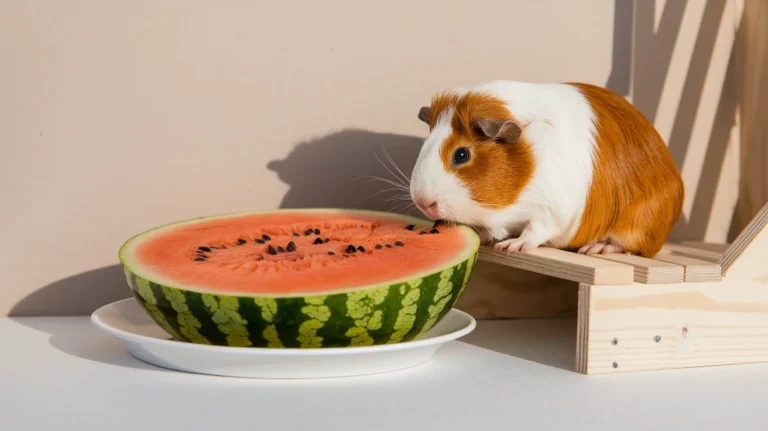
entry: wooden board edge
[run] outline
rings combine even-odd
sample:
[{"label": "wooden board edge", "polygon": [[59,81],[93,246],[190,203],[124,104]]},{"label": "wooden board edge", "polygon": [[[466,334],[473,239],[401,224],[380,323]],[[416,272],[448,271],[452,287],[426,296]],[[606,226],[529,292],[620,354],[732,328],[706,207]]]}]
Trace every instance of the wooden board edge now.
[{"label": "wooden board edge", "polygon": [[[768,203],[766,203],[750,222],[731,244],[722,255],[718,262],[721,266],[722,275],[727,276],[729,272],[745,254],[763,254],[768,253],[768,247],[766,235],[761,235],[768,225]],[[760,241],[755,240],[760,237]],[[744,273],[749,271],[740,271]]]},{"label": "wooden board edge", "polygon": [[576,282],[597,285],[630,285],[634,280],[634,267],[621,263],[608,261],[557,249],[544,247],[525,252],[507,254],[498,252],[487,246],[481,246],[478,258],[484,261]]},{"label": "wooden board edge", "polygon": [[586,284],[580,283],[578,289],[577,335],[575,366],[575,371],[582,374],[587,374],[588,366],[588,345],[589,323],[589,297],[590,285]]},{"label": "wooden board edge", "polygon": [[685,281],[685,268],[681,265],[657,259],[651,259],[633,255],[629,256],[624,254],[611,254],[607,255],[596,255],[592,257],[628,265],[634,267],[634,281],[646,284],[662,284],[681,283]]},{"label": "wooden board edge", "polygon": [[684,267],[684,282],[697,282],[722,281],[722,272],[719,264],[691,257],[672,254],[655,255],[654,259],[678,264]]}]

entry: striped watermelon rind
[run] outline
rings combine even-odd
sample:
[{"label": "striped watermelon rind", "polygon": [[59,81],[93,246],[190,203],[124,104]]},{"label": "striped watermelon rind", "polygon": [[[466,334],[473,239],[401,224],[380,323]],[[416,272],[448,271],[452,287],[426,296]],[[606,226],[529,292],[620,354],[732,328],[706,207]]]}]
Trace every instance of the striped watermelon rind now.
[{"label": "striped watermelon rind", "polygon": [[211,293],[199,289],[176,286],[143,276],[121,257],[127,281],[137,301],[157,324],[176,340],[200,344],[237,347],[294,348],[351,347],[399,343],[419,338],[437,324],[459,300],[471,277],[478,256],[479,238],[470,228],[461,226],[474,240],[450,266],[428,274],[420,274],[408,280],[398,280],[394,283],[320,295],[304,296],[248,296]]}]

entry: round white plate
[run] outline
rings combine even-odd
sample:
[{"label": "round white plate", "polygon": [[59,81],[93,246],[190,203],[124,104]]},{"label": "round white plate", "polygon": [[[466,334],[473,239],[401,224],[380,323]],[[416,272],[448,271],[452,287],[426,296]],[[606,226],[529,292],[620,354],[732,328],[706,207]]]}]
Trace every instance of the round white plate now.
[{"label": "round white plate", "polygon": [[418,340],[386,345],[340,348],[288,349],[210,346],[172,340],[147,314],[132,297],[99,308],[91,315],[91,320],[99,329],[122,340],[131,354],[138,359],[160,367],[194,373],[236,377],[261,378],[322,378],[352,376],[396,371],[419,365],[429,360],[439,348],[445,344],[468,334],[475,328],[476,322],[470,315],[454,308],[434,327]]}]

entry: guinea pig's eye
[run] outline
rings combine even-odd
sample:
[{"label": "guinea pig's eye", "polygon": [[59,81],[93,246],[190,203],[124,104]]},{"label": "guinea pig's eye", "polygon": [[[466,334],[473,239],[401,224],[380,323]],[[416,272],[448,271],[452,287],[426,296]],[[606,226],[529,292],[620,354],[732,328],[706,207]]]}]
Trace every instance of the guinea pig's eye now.
[{"label": "guinea pig's eye", "polygon": [[453,158],[453,165],[460,165],[465,163],[469,161],[470,157],[470,151],[466,148],[462,147],[457,149],[454,153]]}]

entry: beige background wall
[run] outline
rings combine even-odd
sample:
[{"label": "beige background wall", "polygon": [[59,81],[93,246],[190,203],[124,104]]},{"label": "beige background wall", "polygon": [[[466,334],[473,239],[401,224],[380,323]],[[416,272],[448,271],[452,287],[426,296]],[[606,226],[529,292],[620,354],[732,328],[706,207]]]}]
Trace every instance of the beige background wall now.
[{"label": "beige background wall", "polygon": [[[116,264],[116,251],[127,237],[158,224],[213,213],[297,206],[353,206],[392,209],[379,198],[362,200],[386,186],[357,179],[360,175],[387,175],[374,156],[385,148],[405,170],[412,165],[426,131],[415,115],[436,90],[498,78],[537,81],[583,81],[608,86],[633,100],[658,126],[682,169],[690,197],[676,239],[727,240],[739,187],[737,113],[738,79],[732,51],[741,16],[742,1],[641,1],[621,0],[389,1],[385,2],[327,1],[78,1],[0,0],[0,288],[0,315],[88,313],[97,306],[129,294]],[[575,291],[570,286],[482,264],[462,306],[480,315],[543,316],[571,313]]]}]

